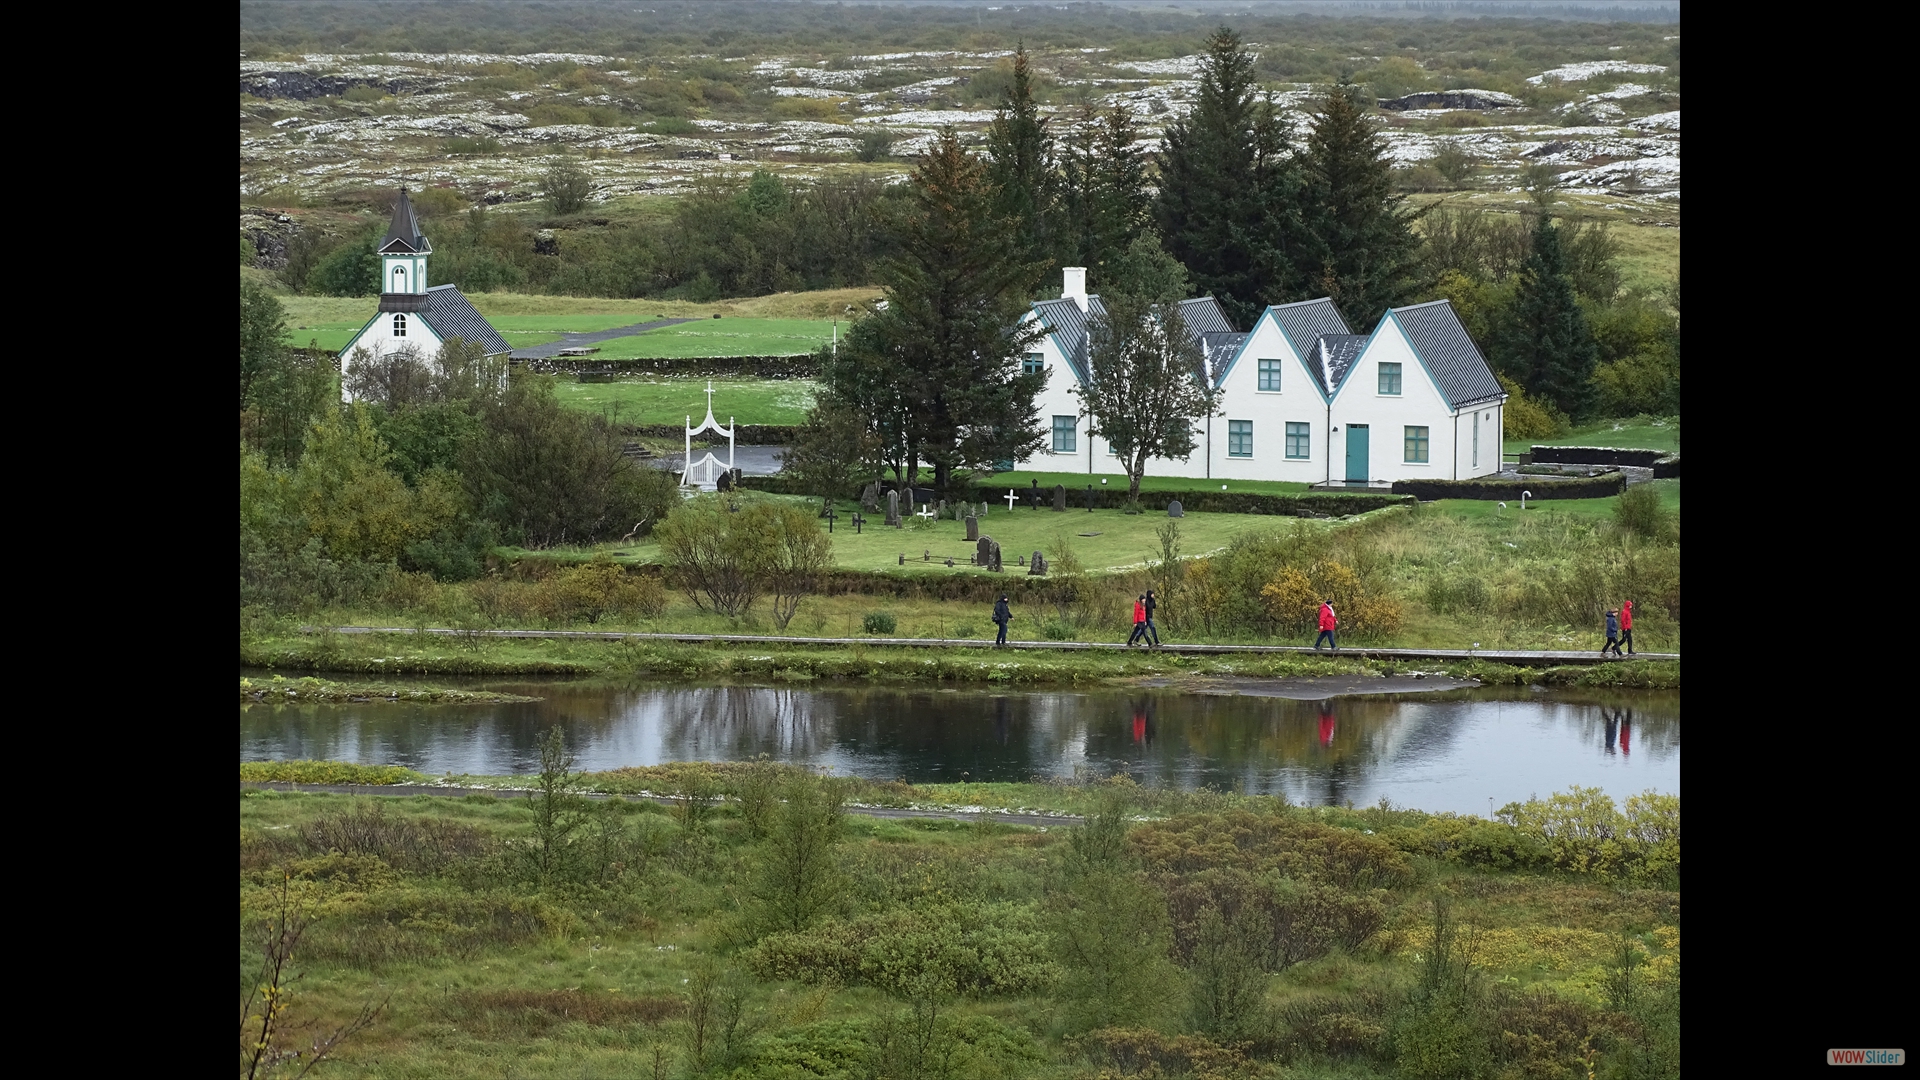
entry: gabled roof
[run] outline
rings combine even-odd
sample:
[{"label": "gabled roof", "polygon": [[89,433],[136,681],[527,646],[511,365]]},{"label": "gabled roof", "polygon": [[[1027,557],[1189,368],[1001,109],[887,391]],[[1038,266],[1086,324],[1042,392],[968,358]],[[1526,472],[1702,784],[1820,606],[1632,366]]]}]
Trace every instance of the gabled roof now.
[{"label": "gabled roof", "polygon": [[1183,321],[1190,332],[1197,336],[1214,333],[1234,333],[1235,329],[1219,302],[1210,296],[1179,301],[1179,307]]},{"label": "gabled roof", "polygon": [[1205,356],[1206,371],[1201,374],[1204,381],[1211,381],[1214,386],[1224,377],[1225,370],[1238,353],[1249,334],[1243,332],[1208,332],[1199,335]]},{"label": "gabled roof", "polygon": [[1088,322],[1090,316],[1105,317],[1106,312],[1099,295],[1090,295],[1088,299],[1088,310],[1084,312],[1073,298],[1062,298],[1033,303],[1033,309],[1040,320],[1051,331],[1057,346],[1066,358],[1077,381],[1083,385],[1090,381],[1090,367],[1088,363]]},{"label": "gabled roof", "polygon": [[407,189],[402,186],[389,229],[378,247],[378,251],[383,254],[420,254],[431,253],[430,245],[422,234],[408,196]]},{"label": "gabled roof", "polygon": [[1317,340],[1323,335],[1351,335],[1351,331],[1331,298],[1323,298],[1271,306],[1267,310],[1281,327],[1284,335],[1302,360],[1313,363]]},{"label": "gabled roof", "polygon": [[431,287],[428,291],[428,306],[421,316],[443,341],[455,337],[481,344],[489,355],[511,352],[511,347],[461,293],[453,284]]},{"label": "gabled roof", "polygon": [[1330,397],[1337,393],[1370,339],[1370,335],[1341,334],[1320,334],[1310,346],[1304,358],[1307,366],[1324,394]]},{"label": "gabled roof", "polygon": [[1486,360],[1461,323],[1448,300],[1443,299],[1418,305],[1389,309],[1388,316],[1395,320],[1451,407],[1456,408],[1503,397],[1504,392]]}]

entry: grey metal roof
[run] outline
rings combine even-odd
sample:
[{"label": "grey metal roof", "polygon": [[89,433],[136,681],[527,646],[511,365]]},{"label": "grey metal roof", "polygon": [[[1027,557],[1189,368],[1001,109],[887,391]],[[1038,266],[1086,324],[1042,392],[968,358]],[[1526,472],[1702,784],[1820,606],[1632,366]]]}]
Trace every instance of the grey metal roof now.
[{"label": "grey metal roof", "polygon": [[1235,329],[1222,306],[1211,296],[1180,301],[1179,306],[1182,318],[1189,331],[1197,336],[1214,333],[1234,333]]},{"label": "grey metal roof", "polygon": [[1105,317],[1106,312],[1099,296],[1091,294],[1088,298],[1088,311],[1083,311],[1075,300],[1067,298],[1035,302],[1033,308],[1043,323],[1050,329],[1058,347],[1065,356],[1078,382],[1084,385],[1090,381],[1090,368],[1088,362],[1088,322],[1090,316]]},{"label": "grey metal roof", "polygon": [[407,189],[402,186],[389,229],[377,249],[382,253],[420,254],[431,253],[430,245],[422,234],[408,196]]},{"label": "grey metal roof", "polygon": [[1244,332],[1207,332],[1200,335],[1207,371],[1200,373],[1204,383],[1210,378],[1216,386],[1223,376],[1225,368],[1235,357],[1248,335]]},{"label": "grey metal roof", "polygon": [[1371,339],[1369,335],[1340,334],[1321,334],[1308,349],[1307,365],[1324,392],[1330,396],[1337,392],[1353,369],[1355,362]]},{"label": "grey metal roof", "polygon": [[1390,314],[1399,324],[1418,355],[1439,386],[1449,405],[1455,408],[1501,397],[1504,393],[1486,360],[1461,323],[1448,300],[1441,300],[1390,310]]},{"label": "grey metal roof", "polygon": [[511,352],[511,347],[454,285],[449,284],[429,288],[427,309],[421,316],[442,340],[457,337],[481,344],[489,355]]},{"label": "grey metal roof", "polygon": [[1267,309],[1280,325],[1284,334],[1302,359],[1312,366],[1315,362],[1316,343],[1322,335],[1350,335],[1351,331],[1330,297],[1272,306]]}]

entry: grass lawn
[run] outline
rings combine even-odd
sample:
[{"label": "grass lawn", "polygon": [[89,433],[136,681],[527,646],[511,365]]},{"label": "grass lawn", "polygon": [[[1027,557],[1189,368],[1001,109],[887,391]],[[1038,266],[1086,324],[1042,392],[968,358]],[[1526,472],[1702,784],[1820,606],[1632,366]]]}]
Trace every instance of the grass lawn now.
[{"label": "grass lawn", "polygon": [[[1079,509],[1084,514],[1084,490],[1090,484],[1099,486],[1104,478],[1107,489],[1127,490],[1127,477],[1123,473],[1045,472],[1017,470],[995,475],[982,483],[985,488],[1008,486],[1021,490],[1026,490],[1035,479],[1048,494],[1056,484],[1067,487],[1069,506],[1075,505],[1076,497],[1080,498]],[[1271,494],[1294,494],[1306,492],[1311,486],[1305,483],[1270,481],[1228,481],[1154,475],[1150,473],[1141,480],[1142,496],[1149,492],[1208,490],[1225,484],[1224,490]]]},{"label": "grass lawn", "polygon": [[[1440,500],[1422,507],[1423,511],[1431,508],[1451,517],[1469,521],[1496,521],[1510,518],[1520,513],[1517,502],[1509,502],[1505,510],[1501,510],[1496,500]],[[1587,521],[1613,518],[1616,500],[1611,498],[1564,500],[1530,500],[1526,513],[1531,514],[1536,510],[1549,510]],[[1660,494],[1663,505],[1677,514],[1680,509],[1680,478],[1649,481]]]},{"label": "grass lawn", "polygon": [[[567,407],[597,412],[615,407],[620,421],[637,424],[684,424],[690,414],[697,424],[707,412],[706,378],[660,376],[639,378],[603,383],[579,383],[563,377],[556,384],[557,399]],[[723,425],[730,416],[742,424],[798,425],[813,403],[816,383],[812,380],[713,379],[715,416]]]},{"label": "grass lawn", "polygon": [[[1160,552],[1156,530],[1168,520],[1164,512],[1129,515],[1118,509],[1053,511],[1022,508],[1009,512],[1003,502],[990,505],[988,517],[981,521],[981,533],[1001,542],[1004,566],[1017,573],[1016,558],[1041,549],[1051,562],[1062,538],[1087,572],[1136,568]],[[849,569],[904,572],[910,575],[990,574],[966,564],[976,548],[965,540],[965,523],[951,520],[927,521],[912,517],[900,529],[880,525],[881,514],[856,534],[848,522],[858,503],[845,501],[835,503],[840,516],[833,533],[835,565]],[[1189,512],[1180,522],[1182,554],[1196,557],[1225,547],[1235,536],[1251,532],[1268,532],[1300,525],[1325,529],[1335,523],[1260,515]],[[600,549],[627,553],[617,561],[647,563],[660,561],[658,545],[650,542],[600,545]],[[817,498],[756,494],[749,497],[789,501],[817,509]],[[957,565],[949,570],[943,562],[950,556]],[[910,560],[903,570],[899,557],[904,553]],[[922,560],[925,552],[931,552],[933,561]]]},{"label": "grass lawn", "polygon": [[1679,450],[1679,418],[1636,417],[1601,420],[1578,425],[1565,435],[1542,438],[1506,438],[1503,451],[1508,454],[1527,453],[1533,445],[1552,446],[1599,446],[1619,448],[1652,449],[1674,452]]},{"label": "grass lawn", "polygon": [[722,318],[672,325],[641,334],[602,342],[594,359],[687,358],[693,357],[787,355],[810,353],[833,337],[833,323],[823,320],[751,318]]}]

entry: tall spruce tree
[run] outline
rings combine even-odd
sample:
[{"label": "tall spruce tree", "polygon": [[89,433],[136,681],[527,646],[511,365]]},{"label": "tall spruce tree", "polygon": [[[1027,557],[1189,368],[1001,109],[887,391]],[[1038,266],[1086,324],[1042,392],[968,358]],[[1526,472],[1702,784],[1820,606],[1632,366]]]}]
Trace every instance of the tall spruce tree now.
[{"label": "tall spruce tree", "polygon": [[1592,379],[1597,363],[1597,348],[1591,328],[1577,301],[1558,232],[1549,215],[1542,213],[1534,232],[1531,252],[1518,279],[1513,302],[1498,338],[1495,358],[1498,368],[1521,379],[1530,397],[1547,402],[1575,419],[1586,417],[1592,410],[1594,391]]},{"label": "tall spruce tree", "polygon": [[1031,91],[1031,74],[1023,42],[1013,56],[1011,84],[1002,98],[987,135],[988,176],[995,192],[994,203],[997,214],[1015,224],[1026,256],[1036,261],[1052,257],[1049,227],[1053,220],[1054,182],[1052,136],[1047,129],[1048,119],[1040,116]]},{"label": "tall spruce tree", "polygon": [[1152,231],[1152,205],[1146,177],[1147,155],[1135,145],[1138,136],[1131,112],[1118,104],[1103,114],[1088,106],[1080,112],[1059,161],[1054,234],[1061,264],[1087,267],[1093,280],[1102,281],[1135,239]]},{"label": "tall spruce tree", "polygon": [[1018,322],[1037,280],[1040,266],[1028,259],[1013,226],[995,212],[995,191],[981,162],[965,152],[950,129],[929,150],[911,177],[912,207],[899,233],[901,253],[882,264],[887,306],[857,322],[822,375],[830,394],[870,415],[903,484],[913,482],[921,461],[933,465],[935,487],[951,491],[956,470],[991,467],[992,462],[1031,455],[1042,444],[1035,398],[1044,385],[1044,373],[1022,373],[1021,359],[1043,332],[1037,323]]},{"label": "tall spruce tree", "polygon": [[1411,227],[1413,216],[1393,190],[1386,144],[1364,112],[1356,87],[1343,83],[1328,90],[1314,116],[1305,152],[1308,229],[1312,237],[1311,289],[1332,298],[1348,324],[1358,330],[1370,330],[1389,307],[1408,302],[1418,289],[1419,245]]},{"label": "tall spruce tree", "polygon": [[1249,325],[1265,304],[1298,298],[1306,282],[1302,267],[1301,178],[1284,123],[1277,116],[1271,98],[1260,95],[1253,69],[1254,59],[1233,31],[1222,27],[1207,40],[1195,108],[1168,126],[1160,161],[1160,189],[1155,209],[1165,248],[1186,266],[1196,288],[1217,298],[1237,323]]}]

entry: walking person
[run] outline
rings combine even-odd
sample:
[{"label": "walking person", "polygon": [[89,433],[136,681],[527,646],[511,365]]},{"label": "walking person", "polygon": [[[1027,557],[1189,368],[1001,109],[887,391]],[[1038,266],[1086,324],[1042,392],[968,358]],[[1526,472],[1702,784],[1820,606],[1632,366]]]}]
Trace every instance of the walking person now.
[{"label": "walking person", "polygon": [[1600,652],[1603,657],[1608,653],[1610,648],[1616,657],[1621,655],[1619,637],[1619,614],[1617,610],[1609,609],[1605,614],[1605,624],[1606,642]]},{"label": "walking person", "polygon": [[1146,596],[1137,597],[1134,609],[1134,626],[1126,645],[1131,648],[1137,641],[1145,640],[1146,635],[1146,611],[1145,606]]},{"label": "walking person", "polygon": [[1627,655],[1635,655],[1632,631],[1632,613],[1633,603],[1630,599],[1622,602],[1620,627],[1621,631],[1621,643],[1625,646]]},{"label": "walking person", "polygon": [[998,625],[998,635],[995,643],[996,647],[1006,645],[1008,628],[1011,618],[1011,612],[1008,597],[1002,594],[994,606],[992,620]]},{"label": "walking person", "polygon": [[1153,589],[1149,589],[1145,594],[1144,603],[1145,625],[1147,634],[1151,639],[1151,646],[1157,649],[1160,645],[1154,620],[1157,602]]},{"label": "walking person", "polygon": [[1335,633],[1337,627],[1338,619],[1329,599],[1324,599],[1319,610],[1319,635],[1314,646],[1317,651],[1324,640],[1333,650],[1337,652],[1337,641]]}]

